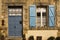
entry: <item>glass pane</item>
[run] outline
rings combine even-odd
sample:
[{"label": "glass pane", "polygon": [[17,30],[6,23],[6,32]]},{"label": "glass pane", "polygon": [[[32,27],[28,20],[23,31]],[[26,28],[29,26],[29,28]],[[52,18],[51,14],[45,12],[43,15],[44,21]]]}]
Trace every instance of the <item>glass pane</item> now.
[{"label": "glass pane", "polygon": [[37,17],[40,17],[41,15],[41,13],[39,12],[37,12]]},{"label": "glass pane", "polygon": [[22,16],[22,8],[18,9],[9,9],[9,15],[12,16]]}]

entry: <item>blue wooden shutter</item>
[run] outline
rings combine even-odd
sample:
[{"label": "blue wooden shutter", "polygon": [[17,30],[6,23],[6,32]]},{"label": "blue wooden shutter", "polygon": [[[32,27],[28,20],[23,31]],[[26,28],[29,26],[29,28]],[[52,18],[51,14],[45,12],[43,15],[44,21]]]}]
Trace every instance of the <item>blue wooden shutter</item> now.
[{"label": "blue wooden shutter", "polygon": [[36,25],[36,6],[35,5],[31,5],[30,8],[30,27],[35,27]]},{"label": "blue wooden shutter", "polygon": [[54,20],[55,16],[55,10],[54,5],[49,5],[49,26],[54,26],[55,24],[55,18]]}]

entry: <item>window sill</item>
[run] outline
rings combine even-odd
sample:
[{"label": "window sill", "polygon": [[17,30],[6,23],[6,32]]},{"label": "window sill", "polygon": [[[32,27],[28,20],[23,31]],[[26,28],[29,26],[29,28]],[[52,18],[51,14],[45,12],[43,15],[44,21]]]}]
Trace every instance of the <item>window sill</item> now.
[{"label": "window sill", "polygon": [[56,27],[52,27],[44,26],[46,27],[42,27],[30,28],[30,30],[58,30],[59,29],[60,31],[60,28]]}]

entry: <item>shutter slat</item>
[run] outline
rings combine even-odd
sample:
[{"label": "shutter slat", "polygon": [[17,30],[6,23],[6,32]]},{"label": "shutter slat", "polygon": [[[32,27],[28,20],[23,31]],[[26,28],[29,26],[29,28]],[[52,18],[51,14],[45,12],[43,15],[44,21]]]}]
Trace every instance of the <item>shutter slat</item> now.
[{"label": "shutter slat", "polygon": [[55,16],[55,12],[54,5],[49,5],[49,26],[54,26],[55,20],[54,22],[55,18],[54,20]]},{"label": "shutter slat", "polygon": [[49,17],[49,26],[54,26],[54,17]]},{"label": "shutter slat", "polygon": [[49,10],[49,16],[55,16],[54,13],[54,7],[50,7]]},{"label": "shutter slat", "polygon": [[36,26],[36,22],[35,24],[36,20],[36,6],[35,5],[31,5],[30,8],[30,26],[31,28]]},{"label": "shutter slat", "polygon": [[30,17],[30,25],[31,27],[35,27],[35,23],[36,19],[35,17]]}]

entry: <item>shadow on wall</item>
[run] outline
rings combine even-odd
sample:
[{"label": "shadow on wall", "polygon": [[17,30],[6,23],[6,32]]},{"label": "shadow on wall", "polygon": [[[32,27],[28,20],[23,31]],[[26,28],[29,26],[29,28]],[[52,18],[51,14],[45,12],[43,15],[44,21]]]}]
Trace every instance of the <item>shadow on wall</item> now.
[{"label": "shadow on wall", "polygon": [[[52,36],[47,39],[48,40],[60,40],[60,37],[56,37],[56,38]],[[34,36],[31,36],[27,39],[30,40],[34,40]],[[42,38],[40,35],[39,39],[38,39],[38,35],[36,40],[43,40],[40,38]]]},{"label": "shadow on wall", "polygon": [[26,40],[25,35],[24,33],[23,38],[22,40]]},{"label": "shadow on wall", "polygon": [[47,39],[48,40],[55,40],[55,37],[52,36]]},{"label": "shadow on wall", "polygon": [[56,38],[52,36],[47,39],[48,40],[60,40],[60,37],[56,37]]}]

